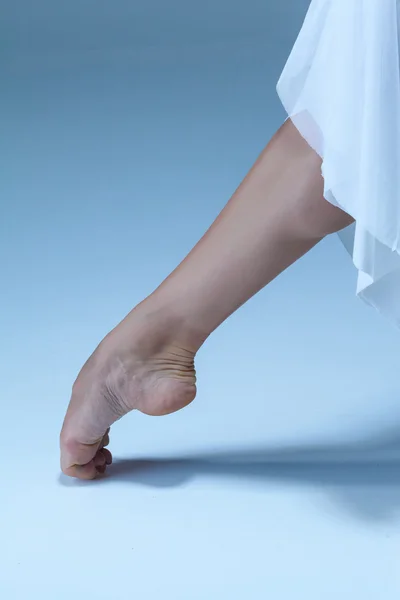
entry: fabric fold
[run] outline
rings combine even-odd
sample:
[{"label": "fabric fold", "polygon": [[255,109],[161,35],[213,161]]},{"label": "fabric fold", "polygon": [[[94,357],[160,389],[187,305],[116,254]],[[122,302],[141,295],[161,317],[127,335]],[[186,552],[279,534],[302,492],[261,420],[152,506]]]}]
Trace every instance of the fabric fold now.
[{"label": "fabric fold", "polygon": [[277,85],[278,94],[289,117],[310,146],[321,156],[325,199],[341,208],[355,219],[355,224],[339,234],[351,255],[358,272],[357,295],[400,326],[400,77],[399,0],[312,0],[303,25]]}]

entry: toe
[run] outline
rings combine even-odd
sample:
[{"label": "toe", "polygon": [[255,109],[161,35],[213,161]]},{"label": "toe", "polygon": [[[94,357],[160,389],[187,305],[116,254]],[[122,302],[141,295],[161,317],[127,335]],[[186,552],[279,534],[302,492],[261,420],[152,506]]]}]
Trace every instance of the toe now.
[{"label": "toe", "polygon": [[112,455],[110,451],[108,449],[104,448],[103,448],[102,452],[105,457],[106,461],[106,465],[111,465],[112,463]]},{"label": "toe", "polygon": [[96,454],[94,460],[94,464],[96,468],[106,466],[106,460],[105,456],[102,451],[103,450],[99,450]]},{"label": "toe", "polygon": [[[97,459],[100,442],[92,444],[85,444],[69,437],[61,436],[61,468],[64,474],[81,479],[94,479],[97,473],[95,460]],[[100,460],[102,464],[105,464],[105,457],[103,456]]]},{"label": "toe", "polygon": [[110,427],[104,436],[101,445],[103,448],[109,445],[110,441],[109,435]]},{"label": "toe", "polygon": [[97,471],[93,460],[88,463],[84,465],[78,465],[76,464],[62,468],[63,473],[67,476],[84,480],[90,480],[95,479],[97,475]]}]

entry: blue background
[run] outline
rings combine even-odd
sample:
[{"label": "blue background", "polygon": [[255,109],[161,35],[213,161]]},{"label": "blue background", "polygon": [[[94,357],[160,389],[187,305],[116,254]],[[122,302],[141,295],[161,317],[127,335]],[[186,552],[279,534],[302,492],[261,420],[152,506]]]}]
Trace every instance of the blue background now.
[{"label": "blue background", "polygon": [[199,3],[180,0],[32,2],[15,1],[1,8],[1,51],[0,314],[0,357],[2,436],[0,591],[7,600],[25,598],[170,599],[272,598],[317,600],[398,598],[400,585],[397,564],[400,537],[399,332],[355,298],[356,275],[350,259],[335,235],[322,243],[225,322],[206,343],[198,355],[199,394],[195,403],[180,413],[158,420],[133,413],[113,427],[114,477],[88,485],[58,477],[58,434],[76,373],[102,337],[179,263],[217,215],[285,116],[274,88],[307,9],[308,1],[215,0]]}]

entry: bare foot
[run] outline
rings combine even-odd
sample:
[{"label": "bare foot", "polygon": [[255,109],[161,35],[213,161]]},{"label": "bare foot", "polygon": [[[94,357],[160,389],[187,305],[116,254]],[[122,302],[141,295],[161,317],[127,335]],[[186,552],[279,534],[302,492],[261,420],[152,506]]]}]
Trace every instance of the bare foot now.
[{"label": "bare foot", "polygon": [[194,355],[204,340],[228,317],[251,297],[312,248],[325,236],[348,225],[351,217],[324,200],[320,158],[299,134],[289,119],[271,140],[226,206],[200,241],[157,290],[106,337],[86,364],[77,378],[61,435],[61,464],[64,473],[81,478],[92,478],[104,470],[111,457],[107,449],[109,425],[134,408],[150,415],[160,415],[172,412],[190,403],[196,397]]},{"label": "bare foot", "polygon": [[136,409],[146,414],[158,416],[174,412],[188,405],[196,396],[196,381],[194,358],[197,347],[179,336],[180,326],[161,311],[149,312],[144,308],[145,302],[132,311],[101,343],[83,367],[73,386],[72,396],[63,425],[60,438],[62,471],[67,475],[84,479],[94,479],[98,473],[103,473],[112,460],[111,453],[104,447],[109,443],[108,434],[111,424],[129,412]]}]

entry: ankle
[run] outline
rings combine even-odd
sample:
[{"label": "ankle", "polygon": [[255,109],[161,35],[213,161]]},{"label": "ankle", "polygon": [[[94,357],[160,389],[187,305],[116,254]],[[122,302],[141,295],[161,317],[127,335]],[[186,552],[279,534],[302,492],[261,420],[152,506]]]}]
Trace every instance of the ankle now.
[{"label": "ankle", "polygon": [[138,329],[143,330],[143,336],[146,340],[146,347],[148,341],[148,351],[152,352],[151,345],[160,349],[164,347],[179,349],[186,353],[194,356],[207,338],[207,334],[192,324],[184,314],[179,311],[178,304],[170,303],[154,293],[132,310],[126,318],[131,321],[132,325],[135,329],[135,335],[138,336]]}]

